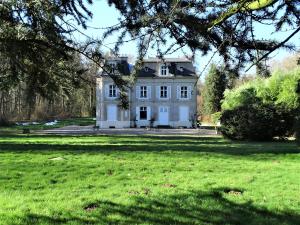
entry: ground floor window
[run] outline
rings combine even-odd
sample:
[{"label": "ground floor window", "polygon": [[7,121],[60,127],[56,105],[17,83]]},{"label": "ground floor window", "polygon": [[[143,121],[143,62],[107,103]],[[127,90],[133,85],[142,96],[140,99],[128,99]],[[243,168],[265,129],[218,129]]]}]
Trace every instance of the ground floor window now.
[{"label": "ground floor window", "polygon": [[140,107],[140,113],[139,111],[140,115],[140,120],[147,120],[147,107]]}]

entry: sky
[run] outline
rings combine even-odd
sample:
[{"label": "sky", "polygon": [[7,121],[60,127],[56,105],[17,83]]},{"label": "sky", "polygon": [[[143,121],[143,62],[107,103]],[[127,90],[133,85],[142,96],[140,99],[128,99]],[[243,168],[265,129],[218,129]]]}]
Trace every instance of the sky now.
[{"label": "sky", "polygon": [[[93,14],[93,18],[89,20],[87,24],[89,28],[86,30],[81,29],[82,33],[78,33],[76,36],[77,40],[84,41],[87,37],[96,38],[101,38],[106,29],[98,29],[107,27],[112,26],[118,23],[118,18],[120,18],[120,14],[118,12],[113,6],[109,7],[107,0],[94,0],[93,5],[88,7]],[[275,30],[267,26],[257,25],[255,28],[255,35],[260,38],[273,38],[279,41],[283,39],[289,35],[289,31],[285,32],[281,32],[271,33]],[[211,58],[213,54],[209,54],[205,56],[202,56],[201,53],[196,52],[195,61],[195,65],[198,73],[203,77],[206,73],[209,67],[206,67],[207,63]],[[120,54],[135,56],[137,55],[137,46],[135,41],[124,43],[124,44],[120,49]],[[276,51],[271,54],[271,60],[281,60],[285,57],[292,53],[282,49]],[[107,46],[113,48],[115,43],[117,39],[117,35],[113,35],[103,43]],[[295,44],[297,49],[300,50],[300,35],[299,33],[291,39],[289,42]],[[181,50],[180,50],[167,57],[184,57],[184,55]],[[156,54],[156,50],[150,50],[146,56],[154,57]],[[218,63],[221,59],[216,55],[212,60],[212,62]],[[248,71],[249,74],[255,74],[255,67]],[[109,51],[109,48],[104,48],[101,50],[105,51]],[[189,53],[189,49],[184,49],[185,53]]]}]

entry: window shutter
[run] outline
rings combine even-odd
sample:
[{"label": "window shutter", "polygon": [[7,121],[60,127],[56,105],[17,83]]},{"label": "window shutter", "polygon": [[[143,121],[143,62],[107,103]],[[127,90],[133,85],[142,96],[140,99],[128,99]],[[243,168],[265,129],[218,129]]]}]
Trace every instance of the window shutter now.
[{"label": "window shutter", "polygon": [[156,89],[156,95],[157,99],[160,99],[160,86],[157,86]]},{"label": "window shutter", "polygon": [[120,89],[116,87],[116,96],[119,97],[120,97]]},{"label": "window shutter", "polygon": [[180,86],[177,86],[177,99],[180,99]]},{"label": "window shutter", "polygon": [[138,98],[139,100],[140,96],[140,86],[136,86],[136,98]]},{"label": "window shutter", "polygon": [[191,86],[188,86],[188,98],[191,99],[191,94],[192,90]]},{"label": "window shutter", "polygon": [[136,120],[140,120],[139,115],[139,107],[136,107]]},{"label": "window shutter", "polygon": [[109,85],[106,84],[105,87],[105,97],[109,97]]},{"label": "window shutter", "polygon": [[150,120],[151,118],[151,109],[148,105],[147,110],[147,120]]},{"label": "window shutter", "polygon": [[151,86],[147,86],[147,99],[151,99]]},{"label": "window shutter", "polygon": [[167,89],[167,95],[168,99],[171,99],[171,86],[168,86]]}]

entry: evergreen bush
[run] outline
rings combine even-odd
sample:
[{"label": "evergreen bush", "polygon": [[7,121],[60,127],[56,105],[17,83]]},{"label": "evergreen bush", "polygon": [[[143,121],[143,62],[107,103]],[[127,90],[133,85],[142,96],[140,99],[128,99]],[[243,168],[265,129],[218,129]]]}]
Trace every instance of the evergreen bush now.
[{"label": "evergreen bush", "polygon": [[[300,104],[299,95],[297,92],[297,86],[300,79],[300,68],[297,69],[288,73],[276,72],[268,79],[263,79],[259,78],[249,82],[233,90],[227,90],[225,93],[225,97],[222,103],[221,128],[223,135],[231,139],[246,140],[269,140],[275,137],[283,138],[294,134],[298,126],[295,123],[297,115],[298,117]],[[299,131],[295,134],[299,136]]]}]

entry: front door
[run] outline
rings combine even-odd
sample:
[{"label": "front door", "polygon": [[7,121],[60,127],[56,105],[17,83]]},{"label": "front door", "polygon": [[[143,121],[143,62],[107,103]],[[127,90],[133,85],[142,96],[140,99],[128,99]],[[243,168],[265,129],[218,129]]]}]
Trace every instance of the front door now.
[{"label": "front door", "polygon": [[107,108],[107,121],[117,121],[117,105],[108,105]]},{"label": "front door", "polygon": [[165,106],[161,106],[160,108],[159,106],[159,124],[162,125],[169,125],[169,108]]}]

